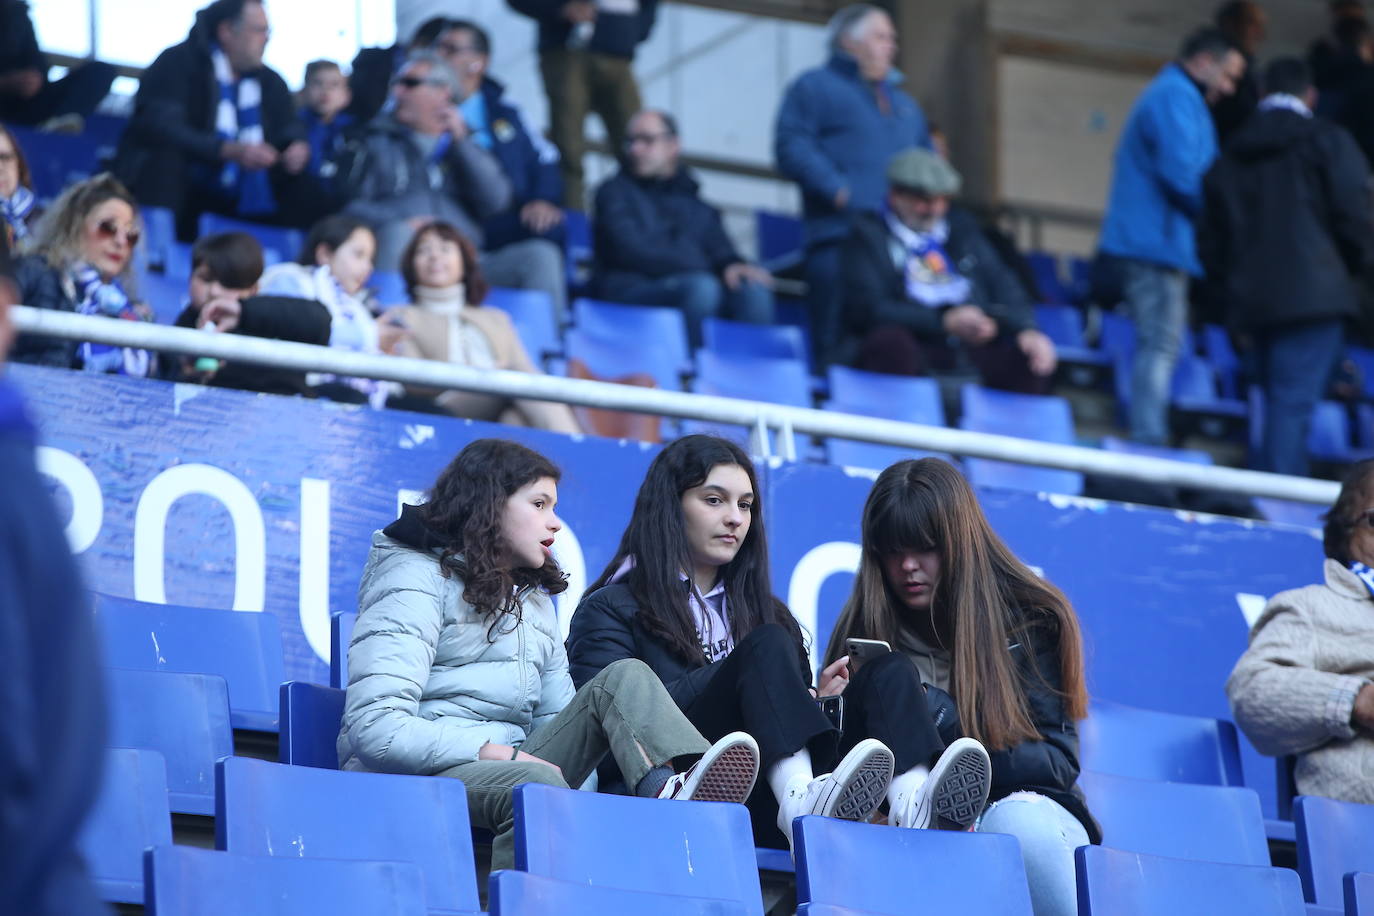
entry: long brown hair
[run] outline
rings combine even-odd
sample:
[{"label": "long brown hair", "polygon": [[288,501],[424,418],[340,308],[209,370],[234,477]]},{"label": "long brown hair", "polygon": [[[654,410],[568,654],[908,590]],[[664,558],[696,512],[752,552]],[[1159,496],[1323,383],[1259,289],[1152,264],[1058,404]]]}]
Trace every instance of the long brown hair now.
[{"label": "long brown hair", "polygon": [[953,466],[936,458],[900,461],[881,473],[866,501],[862,522],[862,557],[853,590],[834,628],[826,656],[827,664],[844,654],[846,638],[882,639],[896,647],[904,610],[887,587],[882,569],[882,557],[901,550],[938,550],[940,574],[932,592],[932,614],[939,614],[952,630],[951,689],[966,734],[997,750],[1040,737],[1031,719],[1026,694],[1007,646],[1040,625],[1055,631],[1059,647],[1060,693],[1068,715],[1076,720],[1086,717],[1087,705],[1081,637],[1077,619],[1065,595],[1022,564],[990,526],[969,484]]}]

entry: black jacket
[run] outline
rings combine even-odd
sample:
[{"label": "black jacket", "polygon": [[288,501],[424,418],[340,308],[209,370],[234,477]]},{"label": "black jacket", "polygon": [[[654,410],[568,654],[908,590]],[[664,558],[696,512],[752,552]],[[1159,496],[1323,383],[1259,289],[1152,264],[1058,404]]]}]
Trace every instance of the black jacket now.
[{"label": "black jacket", "polygon": [[[846,333],[859,339],[878,326],[893,324],[906,328],[921,339],[938,340],[946,336],[942,323],[943,308],[930,308],[908,298],[904,279],[905,251],[879,214],[860,214],[842,248],[842,272],[845,290],[843,320]],[[943,246],[954,267],[971,282],[969,304],[977,305],[998,322],[1000,335],[1010,335],[1036,326],[1032,304],[1014,270],[1006,265],[969,212],[953,207],[948,213],[949,237]]]},{"label": "black jacket", "polygon": [[1374,224],[1371,220],[1369,170],[1357,146],[1345,131],[1331,123],[1282,109],[1257,112],[1235,135],[1204,180],[1204,215],[1199,230],[1199,257],[1226,304],[1230,323],[1238,329],[1263,329],[1303,322],[1344,318],[1357,312],[1358,296],[1354,278],[1374,262]]},{"label": "black jacket", "polygon": [[[323,346],[329,343],[331,325],[330,313],[324,305],[316,301],[282,296],[255,296],[241,300],[241,316],[233,334],[297,342]],[[304,395],[309,393],[304,372],[239,363],[229,362],[222,365],[209,383],[214,386],[282,395]],[[200,313],[188,305],[177,318],[176,326],[195,328]]]},{"label": "black jacket", "polygon": [[351,101],[347,111],[360,123],[367,123],[379,113],[386,102],[390,91],[391,80],[407,53],[403,45],[397,44],[387,47],[369,47],[360,49],[352,62],[349,77]]},{"label": "black jacket", "polygon": [[599,187],[595,196],[594,244],[599,284],[613,288],[623,275],[636,279],[697,271],[719,274],[726,266],[742,260],[726,233],[719,212],[699,197],[699,184],[684,167],[668,179],[639,179],[624,169]]},{"label": "black jacket", "polygon": [[[70,312],[75,311],[75,302],[64,289],[60,272],[49,265],[41,255],[28,255],[19,259],[14,266],[15,281],[21,303],[36,308]],[[17,337],[9,357],[15,362],[71,369],[75,361],[77,342],[60,338],[43,337],[25,334]]]},{"label": "black jacket", "polygon": [[[632,59],[638,44],[647,39],[655,23],[658,0],[639,0],[638,12],[633,14],[603,13],[598,15],[587,50],[609,56]],[[561,13],[568,0],[508,0],[510,6],[518,12],[538,21],[538,51],[565,49],[572,32],[572,25]]]},{"label": "black jacket", "polygon": [[[211,60],[210,35],[200,15],[186,40],[163,51],[143,73],[135,99],[135,107],[116,154],[114,169],[142,204],[181,209],[191,162],[216,169],[220,166],[219,151],[222,141],[215,128],[219,91]],[[297,119],[293,97],[283,79],[266,66],[254,74],[262,89],[261,116],[265,141],[281,150],[297,140],[305,140],[303,124]],[[287,178],[280,165],[272,170],[273,183]]]},{"label": "black jacket", "polygon": [[30,17],[28,4],[22,0],[0,0],[0,74],[29,69],[36,70],[46,79],[48,68],[46,58],[40,49]]}]

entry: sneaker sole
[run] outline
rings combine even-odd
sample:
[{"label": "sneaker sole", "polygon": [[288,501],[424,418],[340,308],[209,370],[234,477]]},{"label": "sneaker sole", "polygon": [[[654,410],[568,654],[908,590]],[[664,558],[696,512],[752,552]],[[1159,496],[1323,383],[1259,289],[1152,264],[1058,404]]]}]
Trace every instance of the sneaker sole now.
[{"label": "sneaker sole", "polygon": [[866,821],[884,800],[893,775],[894,759],[890,750],[874,739],[867,739],[848,754],[832,774],[832,790],[814,813],[839,819]]},{"label": "sneaker sole", "polygon": [[969,746],[957,749],[952,746],[953,754],[946,752],[932,772],[930,795],[933,812],[930,826],[940,830],[966,831],[973,825],[985,807],[990,787],[990,761],[986,752],[981,746],[970,742]]},{"label": "sneaker sole", "polygon": [[724,746],[709,760],[704,757],[698,763],[693,782],[685,786],[678,798],[704,801],[743,803],[751,794],[757,777],[759,762],[756,747],[748,742],[738,741]]}]

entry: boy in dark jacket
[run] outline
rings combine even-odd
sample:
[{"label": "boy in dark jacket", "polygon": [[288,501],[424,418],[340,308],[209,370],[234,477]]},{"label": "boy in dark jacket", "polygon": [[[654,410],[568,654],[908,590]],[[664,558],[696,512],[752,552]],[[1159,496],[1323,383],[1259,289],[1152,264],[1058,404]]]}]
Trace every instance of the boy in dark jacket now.
[{"label": "boy in dark jacket", "polygon": [[672,306],[683,310],[692,347],[700,346],[702,320],[726,311],[732,319],[761,324],[772,323],[774,310],[769,272],[742,259],[728,237],[718,212],[699,197],[699,185],[680,163],[680,143],[672,116],[648,109],[632,118],[624,168],[597,190],[594,237],[597,271],[595,281],[601,298],[631,304]]},{"label": "boy in dark jacket", "polygon": [[360,132],[357,120],[347,111],[351,98],[348,82],[338,63],[328,60],[316,60],[307,65],[299,115],[310,150],[310,158],[305,170],[317,181],[321,191],[335,196],[338,207],[345,202],[338,190],[336,179],[340,157],[347,143]]},{"label": "boy in dark jacket", "polygon": [[1306,440],[1312,412],[1343,349],[1343,323],[1359,311],[1356,278],[1374,262],[1374,224],[1371,220],[1369,169],[1357,145],[1343,129],[1311,114],[1316,95],[1308,66],[1294,57],[1271,62],[1265,73],[1265,96],[1256,113],[1238,131],[1204,180],[1204,215],[1199,231],[1199,255],[1227,304],[1229,324],[1252,344],[1255,364],[1267,400],[1260,466],[1265,470],[1302,476],[1307,473]]}]

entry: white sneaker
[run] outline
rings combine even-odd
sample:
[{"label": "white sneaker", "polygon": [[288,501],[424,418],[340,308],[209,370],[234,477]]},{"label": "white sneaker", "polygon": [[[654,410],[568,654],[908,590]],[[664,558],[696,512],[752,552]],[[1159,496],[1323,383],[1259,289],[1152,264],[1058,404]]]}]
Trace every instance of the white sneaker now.
[{"label": "white sneaker", "polygon": [[778,826],[791,846],[793,821],[798,816],[815,815],[860,821],[867,820],[884,799],[893,776],[894,758],[889,748],[877,739],[866,739],[855,746],[842,760],[832,773],[812,778],[796,777],[789,784],[786,798],[779,805]]},{"label": "white sneaker", "polygon": [[759,769],[759,752],[757,744],[751,736],[743,732],[734,732],[714,743],[688,771],[671,776],[657,797],[661,799],[692,800],[743,803],[752,791]]},{"label": "white sneaker", "polygon": [[899,827],[923,828],[965,831],[971,828],[986,804],[990,789],[991,767],[989,756],[983,745],[975,739],[961,737],[951,744],[943,753],[920,788],[906,796],[899,795],[891,806],[889,823]]}]

